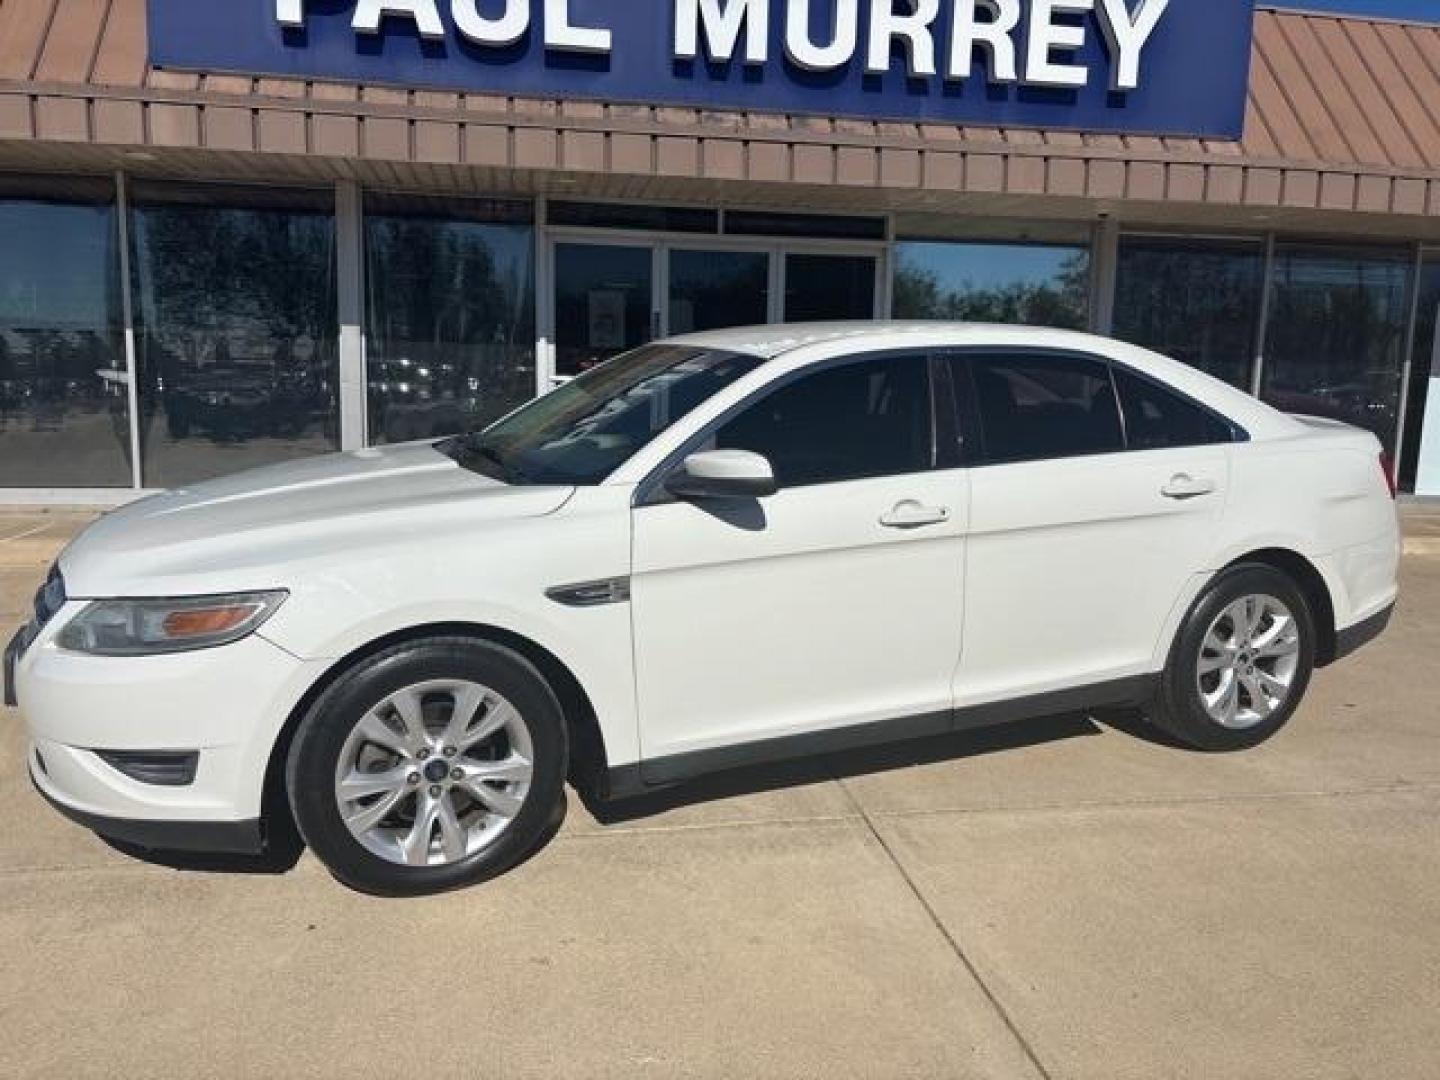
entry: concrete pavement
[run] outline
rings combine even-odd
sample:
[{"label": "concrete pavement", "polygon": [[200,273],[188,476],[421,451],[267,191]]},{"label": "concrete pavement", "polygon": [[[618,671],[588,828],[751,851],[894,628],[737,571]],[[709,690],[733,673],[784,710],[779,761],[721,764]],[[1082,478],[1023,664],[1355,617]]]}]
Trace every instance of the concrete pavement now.
[{"label": "concrete pavement", "polygon": [[[0,711],[0,1044],[0,1076],[288,1076],[718,1077],[1435,1077],[1440,1064],[1440,560],[1419,555],[1406,561],[1404,605],[1389,636],[1356,658],[1321,674],[1291,728],[1263,749],[1229,758],[1191,754],[1162,745],[1127,717],[1068,717],[715,779],[598,823],[573,799],[555,842],[511,875],[479,889],[423,901],[379,901],[343,891],[308,856],[283,876],[170,870],[124,856],[56,816],[28,789],[15,714]],[[0,624],[16,623],[46,565],[82,515],[0,513]]]}]

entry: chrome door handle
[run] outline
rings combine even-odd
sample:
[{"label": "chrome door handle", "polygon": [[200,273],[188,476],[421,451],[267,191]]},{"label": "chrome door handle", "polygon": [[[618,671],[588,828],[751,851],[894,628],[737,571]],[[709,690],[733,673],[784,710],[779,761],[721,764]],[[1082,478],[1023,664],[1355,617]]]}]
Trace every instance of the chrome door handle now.
[{"label": "chrome door handle", "polygon": [[1175,475],[1161,490],[1161,494],[1170,499],[1183,501],[1202,497],[1214,493],[1217,488],[1215,481],[1207,478],[1194,478],[1184,473]]},{"label": "chrome door handle", "polygon": [[926,506],[914,500],[907,500],[899,503],[890,511],[880,517],[879,522],[884,527],[898,529],[915,529],[945,523],[950,519],[950,511],[948,507],[938,507]]}]

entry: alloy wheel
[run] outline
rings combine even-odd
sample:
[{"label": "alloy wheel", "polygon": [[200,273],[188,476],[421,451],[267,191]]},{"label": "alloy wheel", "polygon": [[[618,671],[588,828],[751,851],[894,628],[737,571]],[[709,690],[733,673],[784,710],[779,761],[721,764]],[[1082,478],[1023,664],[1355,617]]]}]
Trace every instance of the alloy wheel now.
[{"label": "alloy wheel", "polygon": [[358,721],[343,746],[337,764],[334,787],[339,814],[353,837],[373,853],[392,863],[415,867],[449,866],[488,848],[513,822],[524,806],[534,773],[534,752],[528,728],[518,710],[493,689],[467,680],[436,680],[411,685],[387,695]]},{"label": "alloy wheel", "polygon": [[1246,730],[1264,723],[1288,702],[1298,673],[1301,651],[1301,630],[1292,610],[1274,595],[1246,595],[1229,604],[1215,617],[1202,640],[1197,666],[1197,687],[1207,713],[1216,722],[1230,730]]}]

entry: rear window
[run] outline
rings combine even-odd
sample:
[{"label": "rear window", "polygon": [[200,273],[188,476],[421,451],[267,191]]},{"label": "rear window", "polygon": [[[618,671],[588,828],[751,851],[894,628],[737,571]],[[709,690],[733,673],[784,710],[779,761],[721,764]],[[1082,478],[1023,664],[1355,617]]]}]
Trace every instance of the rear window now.
[{"label": "rear window", "polygon": [[1202,407],[1171,390],[1116,365],[1113,373],[1124,413],[1128,446],[1132,451],[1217,444],[1233,441],[1233,431],[1228,424]]}]

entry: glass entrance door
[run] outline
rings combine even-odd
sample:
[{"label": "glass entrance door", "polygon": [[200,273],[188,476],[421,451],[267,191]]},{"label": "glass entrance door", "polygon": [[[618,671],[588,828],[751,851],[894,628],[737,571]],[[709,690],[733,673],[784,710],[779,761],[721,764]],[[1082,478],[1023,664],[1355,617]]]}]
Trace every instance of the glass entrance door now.
[{"label": "glass entrance door", "polygon": [[563,379],[576,376],[612,357],[651,341],[660,331],[655,313],[655,250],[651,244],[628,245],[564,241],[554,245],[554,309],[555,375]]},{"label": "glass entrance door", "polygon": [[818,250],[779,241],[703,241],[629,234],[622,239],[595,238],[579,231],[555,236],[551,245],[553,365],[548,382],[565,380],[658,337],[766,323],[869,319],[878,316],[879,255],[854,249]]},{"label": "glass entrance door", "polygon": [[785,280],[783,322],[796,322],[869,319],[877,317],[877,281],[878,259],[875,255],[792,252],[785,254]]},{"label": "glass entrance door", "polygon": [[672,335],[731,327],[763,324],[771,321],[770,253],[763,250],[733,249],[694,249],[675,247],[668,250],[668,322],[666,332]]}]

